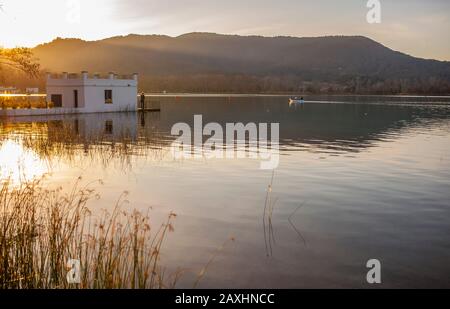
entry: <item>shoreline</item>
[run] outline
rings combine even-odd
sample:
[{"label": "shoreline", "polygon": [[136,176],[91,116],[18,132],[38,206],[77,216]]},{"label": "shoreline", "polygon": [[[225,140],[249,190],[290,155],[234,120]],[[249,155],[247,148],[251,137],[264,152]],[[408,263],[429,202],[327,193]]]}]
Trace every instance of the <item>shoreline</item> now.
[{"label": "shoreline", "polygon": [[[418,95],[408,94],[390,95],[368,94],[312,94],[290,93],[285,94],[273,93],[274,94],[268,93],[178,93],[145,93],[145,96],[150,97],[172,97],[176,96],[187,97],[286,97],[301,96],[305,97],[310,96],[342,97],[386,97],[409,98],[446,98],[450,99],[450,95]],[[47,95],[42,93],[40,94],[34,94],[30,95],[24,94],[0,94],[0,97],[44,97]]]}]

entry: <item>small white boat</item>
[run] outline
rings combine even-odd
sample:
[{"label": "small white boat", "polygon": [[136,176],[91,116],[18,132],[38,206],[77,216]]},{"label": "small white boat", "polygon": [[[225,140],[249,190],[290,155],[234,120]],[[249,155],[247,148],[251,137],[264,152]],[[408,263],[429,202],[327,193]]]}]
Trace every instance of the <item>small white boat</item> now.
[{"label": "small white boat", "polygon": [[289,101],[290,104],[304,104],[305,102],[303,98],[300,99],[296,98],[290,98]]}]

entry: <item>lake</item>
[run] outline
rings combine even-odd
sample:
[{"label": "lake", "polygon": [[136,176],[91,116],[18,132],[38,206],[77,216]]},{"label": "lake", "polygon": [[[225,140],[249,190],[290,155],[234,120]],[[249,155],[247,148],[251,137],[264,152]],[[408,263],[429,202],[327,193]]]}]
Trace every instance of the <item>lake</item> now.
[{"label": "lake", "polygon": [[[77,177],[82,176],[85,184],[102,178],[104,185],[93,184],[101,199],[89,202],[94,210],[111,209],[123,191],[129,191],[127,207],[144,211],[150,208],[151,221],[159,225],[171,211],[177,214],[174,232],[170,233],[163,249],[162,262],[171,273],[180,267],[184,272],[177,287],[190,289],[204,266],[207,271],[197,287],[204,288],[372,288],[366,281],[367,261],[377,258],[381,263],[382,287],[405,288],[450,287],[450,98],[392,97],[308,97],[304,105],[290,106],[286,96],[148,96],[148,100],[160,106],[161,112],[100,114],[0,119],[0,179],[10,177],[16,185],[51,173],[46,182],[50,188],[60,186],[67,190],[71,189]],[[279,123],[279,167],[272,171],[260,169],[260,160],[251,157],[217,158],[196,157],[179,159],[173,157],[171,146],[176,137],[170,134],[175,123],[183,122],[193,127],[194,115],[202,115],[204,123],[217,123],[225,127],[227,123]]]}]

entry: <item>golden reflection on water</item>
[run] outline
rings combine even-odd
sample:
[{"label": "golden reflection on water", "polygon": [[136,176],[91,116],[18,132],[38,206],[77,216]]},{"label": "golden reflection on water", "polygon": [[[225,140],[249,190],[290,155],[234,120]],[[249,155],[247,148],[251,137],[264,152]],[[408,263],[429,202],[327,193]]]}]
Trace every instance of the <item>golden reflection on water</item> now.
[{"label": "golden reflection on water", "polygon": [[[283,102],[249,102],[245,104],[210,103],[208,98],[203,102],[163,104],[161,113],[131,114],[125,113],[21,119],[0,123],[0,181],[10,176],[15,183],[32,179],[51,171],[56,179],[48,181],[63,187],[84,172],[86,181],[102,178],[106,184],[102,189],[102,199],[94,203],[97,209],[110,207],[116,201],[118,192],[130,191],[130,207],[140,210],[154,208],[153,217],[162,218],[170,210],[178,214],[177,231],[172,235],[165,254],[170,266],[194,268],[205,263],[204,258],[214,252],[232,232],[239,244],[236,248],[223,250],[223,261],[210,273],[206,287],[225,287],[231,283],[236,287],[275,287],[274,282],[283,287],[329,287],[330,282],[342,282],[343,287],[360,287],[358,268],[349,271],[348,264],[361,265],[370,250],[408,263],[407,270],[398,269],[400,282],[409,287],[411,276],[421,274],[424,248],[437,267],[428,280],[434,285],[448,286],[444,273],[448,273],[448,262],[442,256],[448,253],[448,198],[449,108],[445,106],[434,109],[429,107],[350,104],[306,104],[300,109],[292,110]],[[194,114],[203,114],[205,122],[217,122],[224,126],[229,122],[280,123],[281,165],[276,172],[273,190],[277,203],[273,216],[277,241],[273,251],[276,259],[267,260],[263,231],[264,201],[272,173],[259,171],[258,164],[248,165],[249,161],[201,160],[199,164],[191,164],[193,160],[174,160],[169,154],[173,138],[168,134],[175,123],[184,122],[193,127]],[[308,241],[308,248],[289,223],[290,217]],[[317,278],[303,285],[302,278]],[[427,287],[426,278],[415,284]],[[325,259],[333,261],[323,269]],[[396,251],[391,249],[401,247],[407,250]]]},{"label": "golden reflection on water", "polygon": [[32,150],[24,148],[21,142],[10,140],[5,140],[0,145],[0,181],[2,182],[8,180],[14,185],[18,185],[21,183],[31,181],[44,175],[48,170],[46,165],[36,153]]}]

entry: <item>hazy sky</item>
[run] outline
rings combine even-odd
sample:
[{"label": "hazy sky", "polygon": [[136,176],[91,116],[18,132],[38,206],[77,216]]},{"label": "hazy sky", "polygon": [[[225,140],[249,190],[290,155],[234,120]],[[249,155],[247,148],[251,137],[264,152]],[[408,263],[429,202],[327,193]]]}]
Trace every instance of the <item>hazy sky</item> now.
[{"label": "hazy sky", "polygon": [[[76,37],[89,40],[94,40],[112,36],[132,33],[145,34],[165,34],[173,36],[196,31],[248,35],[252,34],[269,36],[280,35],[298,36],[349,35],[364,35],[374,39],[389,47],[415,56],[445,60],[450,60],[450,0],[381,0],[382,20],[380,24],[369,24],[365,19],[369,10],[366,6],[368,0],[225,0],[54,0],[0,0],[0,44],[7,47],[18,46],[34,46],[40,43],[50,41],[57,37]],[[80,15],[76,8],[80,5]]]}]

